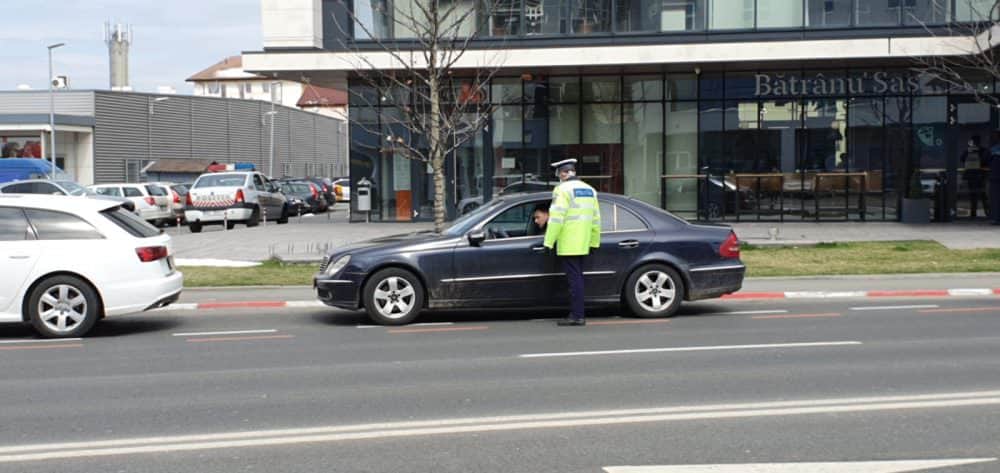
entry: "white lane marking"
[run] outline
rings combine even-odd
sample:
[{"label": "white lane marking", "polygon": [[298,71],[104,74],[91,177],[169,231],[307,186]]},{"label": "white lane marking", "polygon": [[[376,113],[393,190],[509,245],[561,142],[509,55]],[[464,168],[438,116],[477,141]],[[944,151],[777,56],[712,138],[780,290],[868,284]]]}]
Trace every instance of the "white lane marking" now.
[{"label": "white lane marking", "polygon": [[286,308],[323,308],[327,306],[320,301],[286,301]]},{"label": "white lane marking", "polygon": [[938,305],[928,304],[930,305],[905,305],[883,306],[871,306],[851,307],[850,310],[855,311],[866,311],[889,310],[921,309],[934,308],[938,308]]},{"label": "white lane marking", "polygon": [[989,296],[994,294],[993,290],[989,289],[975,288],[958,288],[954,289],[948,289],[949,296]]},{"label": "white lane marking", "polygon": [[406,325],[409,327],[420,326],[443,326],[454,325],[454,322],[438,322],[436,323],[420,323]]},{"label": "white lane marking", "polygon": [[258,334],[269,333],[275,333],[279,331],[276,329],[262,329],[260,330],[249,330],[227,331],[203,332],[174,333],[171,335],[175,337],[194,336],[203,336],[226,335]]},{"label": "white lane marking", "polygon": [[381,325],[357,325],[356,328],[375,328],[382,327]]},{"label": "white lane marking", "polygon": [[794,298],[846,298],[867,297],[867,291],[851,291],[833,292],[811,291],[799,291],[795,292],[785,292],[785,298],[791,299]]},{"label": "white lane marking", "polygon": [[889,461],[808,462],[782,463],[724,464],[646,466],[617,466],[604,468],[605,473],[901,473],[982,463],[995,462],[998,458],[960,458],[952,459],[903,460]]},{"label": "white lane marking", "polygon": [[775,314],[779,314],[788,313],[788,310],[749,310],[745,311],[737,311],[721,312],[718,314],[731,315],[752,315]]},{"label": "white lane marking", "polygon": [[769,402],[759,403],[727,404],[601,411],[588,411],[493,417],[463,418],[286,429],[120,439],[95,441],[55,443],[0,447],[0,463],[136,454],[284,445],[351,440],[393,438],[432,435],[593,426],[716,419],[726,419],[913,409],[984,406],[1000,404],[1000,390],[956,393]]},{"label": "white lane marking", "polygon": [[754,349],[793,348],[838,346],[853,345],[862,345],[861,341],[832,341],[830,342],[807,342],[764,344],[740,345],[705,346],[674,347],[662,348],[591,351],[571,352],[540,353],[524,354],[518,355],[519,358],[541,358],[610,355],[673,352],[716,351]]},{"label": "white lane marking", "polygon": [[82,338],[62,338],[58,339],[17,340],[6,340],[0,341],[0,344],[14,344],[37,343],[58,343],[70,341],[82,341]]}]

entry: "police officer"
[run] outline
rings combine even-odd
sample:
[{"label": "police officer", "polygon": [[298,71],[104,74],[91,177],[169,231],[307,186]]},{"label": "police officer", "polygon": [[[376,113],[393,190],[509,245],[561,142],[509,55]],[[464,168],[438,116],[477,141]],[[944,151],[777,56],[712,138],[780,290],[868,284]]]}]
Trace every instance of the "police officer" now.
[{"label": "police officer", "polygon": [[1000,225],[1000,131],[994,131],[992,134],[992,146],[989,151],[989,165],[990,171],[989,180],[990,210],[989,215],[991,219],[991,224],[996,225]]},{"label": "police officer", "polygon": [[569,285],[571,311],[569,317],[559,321],[558,326],[585,326],[584,309],[584,278],[583,274],[584,258],[592,249],[600,247],[600,231],[601,225],[597,193],[592,187],[577,178],[575,170],[577,159],[565,159],[551,164],[561,182],[554,190],[544,240],[544,246],[549,249],[555,248],[567,277]]}]

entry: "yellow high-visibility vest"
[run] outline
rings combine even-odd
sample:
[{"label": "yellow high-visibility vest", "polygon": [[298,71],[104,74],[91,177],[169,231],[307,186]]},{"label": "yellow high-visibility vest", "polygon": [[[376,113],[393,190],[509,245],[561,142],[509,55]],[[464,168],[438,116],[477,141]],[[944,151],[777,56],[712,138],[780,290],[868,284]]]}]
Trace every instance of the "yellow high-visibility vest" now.
[{"label": "yellow high-visibility vest", "polygon": [[597,193],[591,186],[576,178],[562,183],[554,189],[552,202],[549,210],[550,214],[545,234],[544,245],[550,249],[554,246],[559,256],[576,256],[589,254],[591,248],[596,248],[600,246],[601,221]]}]

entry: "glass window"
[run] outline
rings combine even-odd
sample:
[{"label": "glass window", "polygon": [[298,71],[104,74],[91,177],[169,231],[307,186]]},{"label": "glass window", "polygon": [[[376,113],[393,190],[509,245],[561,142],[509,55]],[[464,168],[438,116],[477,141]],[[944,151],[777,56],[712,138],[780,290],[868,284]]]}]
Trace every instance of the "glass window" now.
[{"label": "glass window", "polygon": [[709,25],[709,29],[714,30],[727,30],[750,29],[754,28],[754,20],[755,18],[754,7],[755,0],[710,0]]},{"label": "glass window", "polygon": [[557,103],[576,103],[580,97],[580,77],[554,77],[550,78],[549,85],[550,90],[549,93],[550,100]]},{"label": "glass window", "polygon": [[595,77],[583,77],[583,102],[616,102],[621,100],[621,94],[619,76],[599,76]]},{"label": "glass window", "polygon": [[567,24],[570,29],[570,34],[584,35],[594,33],[611,32],[611,0],[568,0],[568,9]]},{"label": "glass window", "polygon": [[103,215],[125,231],[133,236],[140,238],[147,238],[157,236],[161,234],[160,230],[154,227],[138,216],[120,207],[102,212]]},{"label": "glass window", "polygon": [[139,189],[130,187],[125,187],[124,189],[123,187],[125,197],[143,197],[142,193]]},{"label": "glass window", "polygon": [[564,2],[560,0],[529,0],[525,5],[525,33],[528,35],[553,35],[565,33],[566,23],[564,20],[566,12]]},{"label": "glass window", "polygon": [[666,97],[670,100],[692,100],[697,99],[698,87],[698,76],[695,74],[668,74],[666,78]]},{"label": "glass window", "polygon": [[520,103],[522,96],[521,80],[518,78],[495,78],[491,84],[491,103]]},{"label": "glass window", "polygon": [[[253,180],[255,187],[259,190],[266,190],[266,187],[264,183],[259,175],[253,175]],[[312,175],[314,173],[308,172],[307,173],[308,175]]]},{"label": "glass window", "polygon": [[555,145],[572,144],[576,144],[580,143],[580,111],[578,105],[553,105],[549,107],[550,112],[549,123],[549,144]]},{"label": "glass window", "polygon": [[606,201],[599,201],[599,210],[601,217],[601,232],[610,232],[615,230],[614,213],[614,204]]},{"label": "glass window", "polygon": [[104,238],[92,225],[76,216],[60,212],[32,209],[26,209],[25,212],[29,220],[35,229],[39,240],[78,240],[99,239]]},{"label": "glass window", "polygon": [[[630,211],[620,205],[616,205],[615,208],[616,212],[615,216],[616,222],[615,227],[616,231],[626,231],[645,230],[648,228],[645,223]],[[606,217],[602,214],[602,220]]]},{"label": "glass window", "polygon": [[146,185],[145,188],[149,195],[154,196],[166,196],[168,195],[167,191],[163,188],[159,186],[153,185]]},{"label": "glass window", "polygon": [[583,106],[583,118],[582,123],[583,127],[583,143],[588,144],[617,143],[621,142],[621,104],[589,104]]},{"label": "glass window", "polygon": [[32,184],[30,193],[34,194],[55,195],[66,195],[61,189],[54,185],[50,183],[44,182],[36,182]]},{"label": "glass window", "polygon": [[726,73],[725,80],[726,99],[746,98],[748,99],[757,98],[757,76],[753,73]]},{"label": "glass window", "polygon": [[705,0],[674,0],[659,2],[647,1],[642,3],[651,7],[654,11],[658,9],[658,22],[654,25],[654,29],[665,32],[688,31],[700,31],[705,29],[705,19],[706,13]]},{"label": "glass window", "polygon": [[242,187],[246,181],[246,176],[242,174],[211,174],[200,177],[195,184],[193,188],[222,187]]},{"label": "glass window", "polygon": [[488,239],[496,239],[520,237],[528,236],[528,231],[533,225],[533,211],[537,205],[546,202],[530,202],[513,207],[502,212],[485,226],[486,233]]},{"label": "glass window", "polygon": [[852,0],[806,0],[807,9],[806,22],[806,28],[812,28],[842,27],[850,25]]},{"label": "glass window", "polygon": [[757,24],[758,28],[794,28],[801,27],[803,19],[802,12],[802,0],[758,0],[757,13]]},{"label": "glass window", "polygon": [[978,22],[987,20],[990,18],[996,18],[997,12],[990,13],[994,6],[996,0],[956,0],[955,11],[955,20],[959,22]]},{"label": "glass window", "polygon": [[0,207],[0,241],[18,241],[30,239],[28,228],[28,223],[21,209],[8,207]]},{"label": "glass window", "polygon": [[623,32],[661,31],[661,14],[664,4],[663,0],[617,0],[617,22],[616,31]]},{"label": "glass window", "polygon": [[389,10],[386,0],[358,0],[354,2],[354,11],[355,23],[353,26],[353,35],[355,39],[373,39],[388,38],[391,24],[391,20],[388,14]]},{"label": "glass window", "polygon": [[858,0],[856,7],[856,25],[861,26],[892,26],[900,24],[900,2],[913,2],[916,0]]},{"label": "glass window", "polygon": [[663,78],[658,75],[654,76],[626,76],[624,79],[624,84],[626,99],[634,101],[660,101],[663,97]]},{"label": "glass window", "polygon": [[658,207],[661,203],[660,193],[661,187],[663,140],[663,105],[659,103],[637,103],[625,105],[625,121],[623,142],[624,148],[624,188],[625,194]]},{"label": "glass window", "polygon": [[[698,104],[693,102],[668,103],[665,124],[666,146],[664,187],[666,194],[666,209],[687,217],[694,217],[697,210],[697,192],[699,180],[693,176],[699,173],[698,166]],[[713,122],[707,112],[705,125],[711,128]]]},{"label": "glass window", "polygon": [[[903,3],[903,20],[906,25],[945,24],[950,18],[950,0],[901,0]],[[955,0],[959,3],[967,2],[969,0]]]},{"label": "glass window", "polygon": [[32,187],[31,183],[18,183],[9,185],[3,187],[2,192],[8,194],[26,194],[31,193],[31,189]]},{"label": "glass window", "polygon": [[96,189],[96,193],[102,195],[120,197],[122,196],[120,189],[116,187],[103,187]]},{"label": "glass window", "polygon": [[515,36],[521,34],[522,24],[521,0],[484,0],[482,9],[490,11],[485,20],[488,35],[494,37]]},{"label": "glass window", "polygon": [[706,73],[701,75],[698,85],[699,89],[699,99],[722,99],[724,95],[725,85],[722,73]]}]

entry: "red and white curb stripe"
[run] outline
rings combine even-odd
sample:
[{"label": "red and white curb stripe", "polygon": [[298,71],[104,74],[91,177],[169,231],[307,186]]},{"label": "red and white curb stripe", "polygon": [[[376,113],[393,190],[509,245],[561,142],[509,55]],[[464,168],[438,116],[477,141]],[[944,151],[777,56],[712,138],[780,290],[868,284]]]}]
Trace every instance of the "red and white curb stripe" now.
[{"label": "red and white curb stripe", "polygon": [[1000,295],[1000,288],[995,289],[985,288],[956,288],[952,289],[930,290],[886,290],[864,291],[799,291],[777,292],[740,292],[724,296],[721,298],[732,300],[792,299],[822,299],[845,298],[878,298],[901,297],[952,297]]},{"label": "red and white curb stripe", "polygon": [[[937,290],[887,290],[865,291],[798,291],[776,292],[739,292],[721,297],[726,300],[804,299],[868,298],[915,297],[963,297],[1000,295],[1000,288],[995,289],[983,288],[956,288]],[[263,309],[286,308],[323,308],[328,306],[319,301],[303,300],[294,301],[215,301],[195,303],[175,303],[161,310],[202,310],[225,309]]]}]

